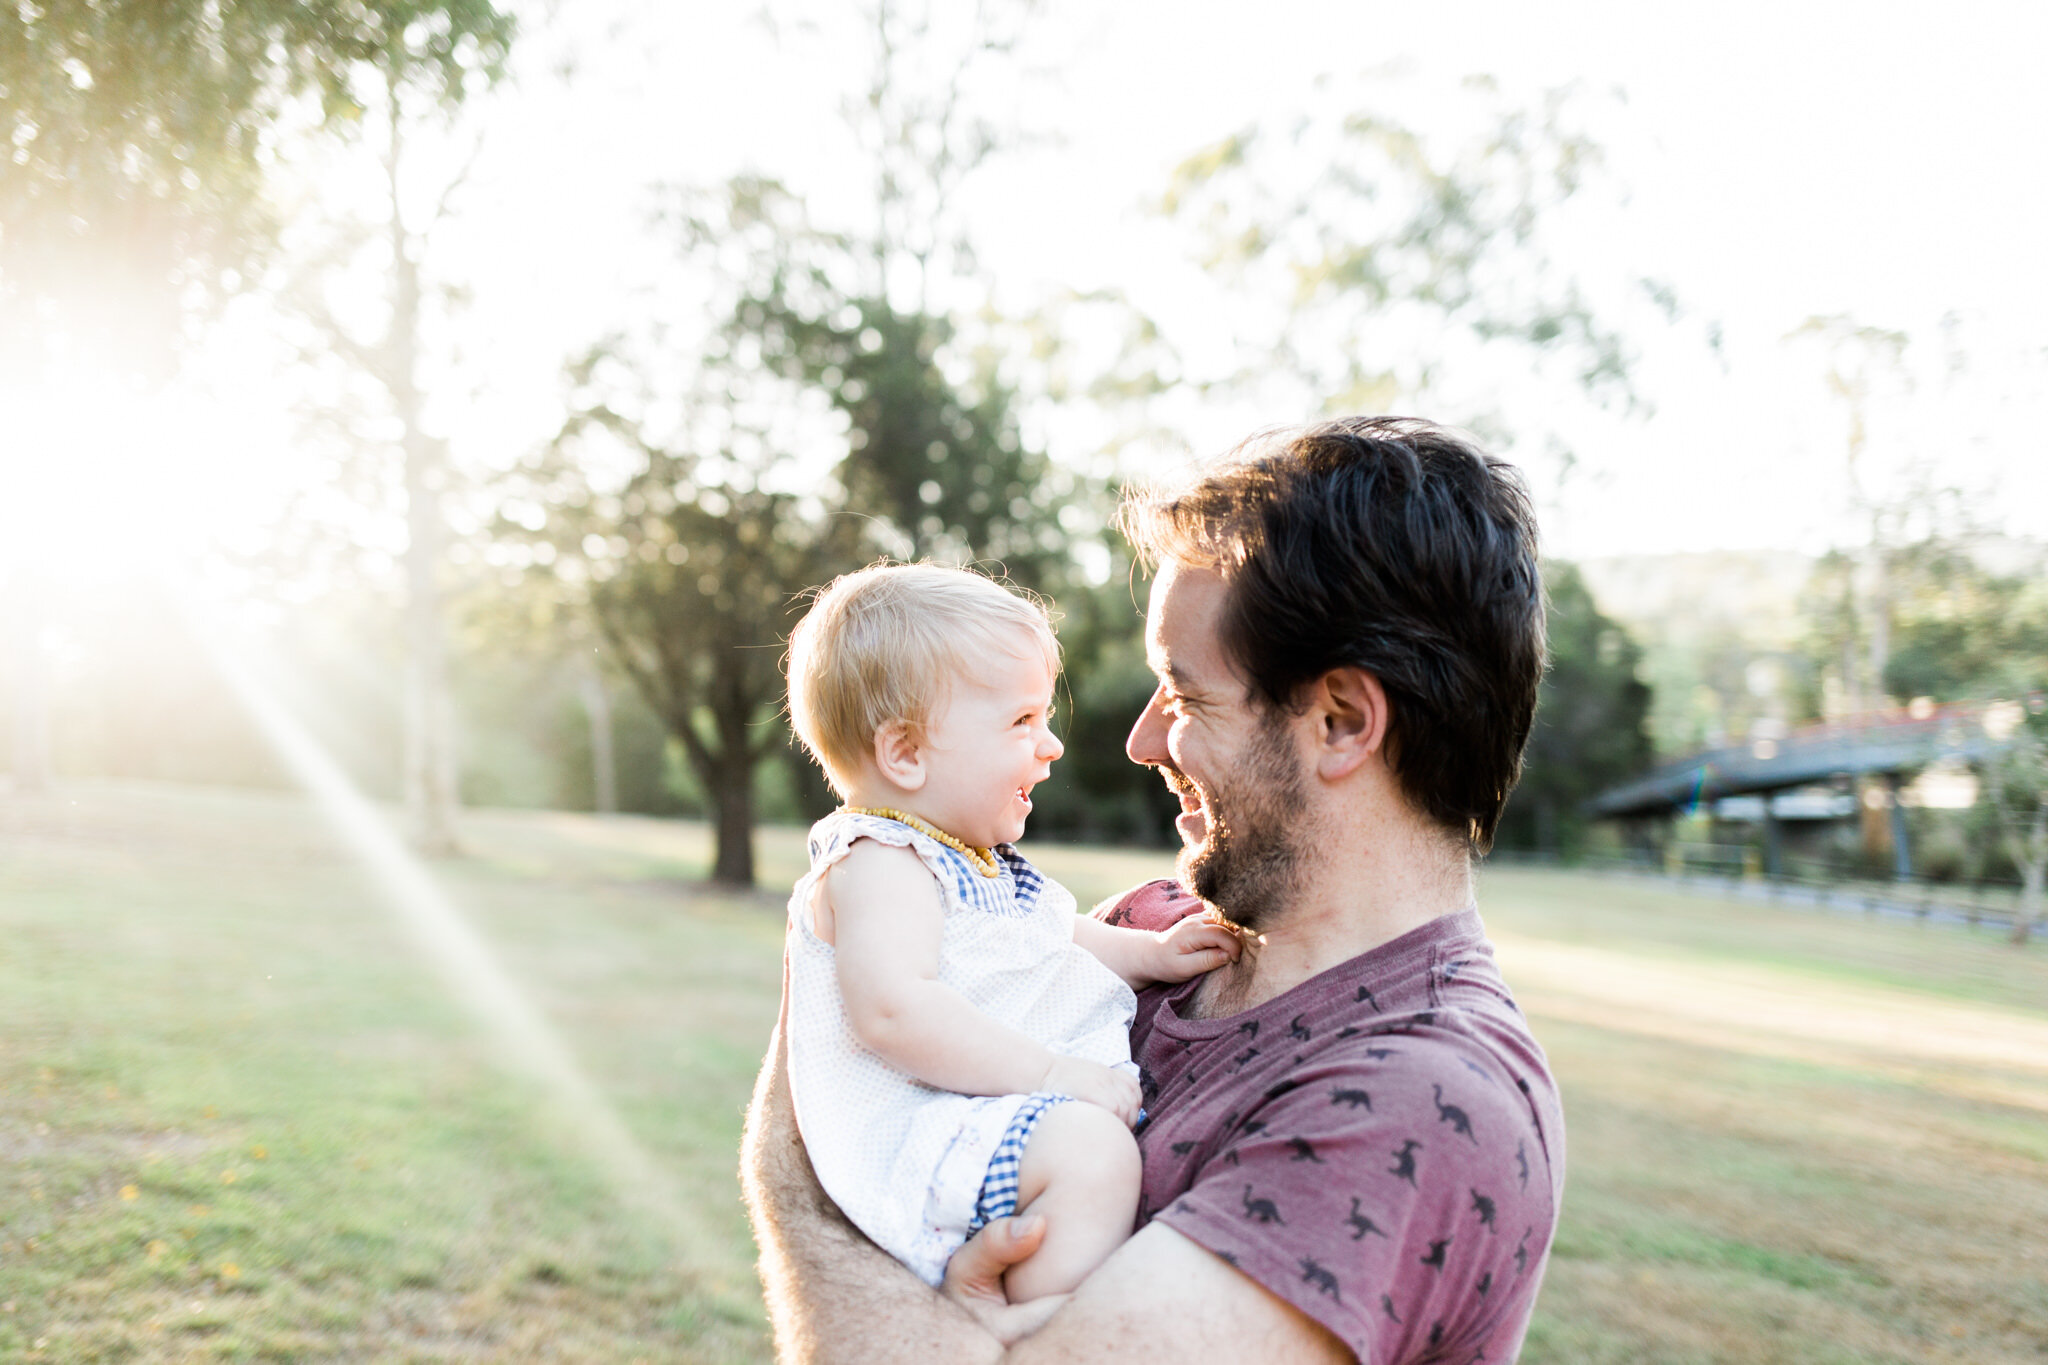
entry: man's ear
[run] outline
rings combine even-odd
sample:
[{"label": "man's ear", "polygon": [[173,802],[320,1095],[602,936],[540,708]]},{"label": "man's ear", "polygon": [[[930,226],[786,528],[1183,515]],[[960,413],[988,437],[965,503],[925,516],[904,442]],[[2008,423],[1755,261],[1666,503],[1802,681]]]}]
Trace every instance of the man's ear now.
[{"label": "man's ear", "polygon": [[875,763],[880,775],[894,786],[907,791],[918,791],[925,783],[927,774],[923,760],[922,746],[917,732],[904,720],[892,720],[878,729],[873,742]]},{"label": "man's ear", "polygon": [[1344,667],[1331,670],[1314,683],[1310,709],[1316,723],[1316,765],[1318,775],[1328,779],[1344,779],[1371,758],[1384,755],[1391,714],[1389,700],[1376,676],[1360,668]]}]

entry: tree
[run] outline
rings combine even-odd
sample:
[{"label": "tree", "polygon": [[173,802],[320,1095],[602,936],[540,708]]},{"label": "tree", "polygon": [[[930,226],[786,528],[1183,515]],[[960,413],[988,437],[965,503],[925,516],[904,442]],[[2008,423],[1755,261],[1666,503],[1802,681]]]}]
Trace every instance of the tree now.
[{"label": "tree", "polygon": [[[190,0],[90,4],[80,0],[0,7],[0,132],[11,154],[0,158],[0,371],[26,392],[42,386],[61,365],[85,366],[109,379],[156,379],[169,372],[185,314],[237,283],[270,236],[260,194],[264,133],[306,83],[322,84],[349,56],[346,32],[330,32],[312,8],[280,4],[209,6]],[[38,790],[47,782],[49,751],[40,617],[47,573],[22,563],[8,575],[14,681],[13,770],[17,790]],[[15,458],[38,458],[45,452],[15,451]]]},{"label": "tree", "polygon": [[1145,658],[1141,606],[1148,588],[1119,537],[1109,537],[1110,570],[1099,585],[1070,580],[1057,596],[1064,676],[1055,719],[1067,752],[1035,799],[1032,833],[1102,843],[1173,845],[1177,841],[1171,820],[1180,811],[1177,800],[1151,769],[1130,763],[1125,753],[1125,738],[1158,684]]},{"label": "tree", "polygon": [[[1547,91],[1532,107],[1509,97],[1489,78],[1473,78],[1456,100],[1468,126],[1463,136],[1431,137],[1373,108],[1344,107],[1347,91],[1325,90],[1313,110],[1289,124],[1248,127],[1192,155],[1175,171],[1163,208],[1196,230],[1205,267],[1236,286],[1238,296],[1286,301],[1267,317],[1237,313],[1245,364],[1226,384],[1280,381],[1325,411],[1387,411],[1427,399],[1432,408],[1499,435],[1513,422],[1498,411],[1505,376],[1557,359],[1582,386],[1597,394],[1628,393],[1629,356],[1620,336],[1601,320],[1583,283],[1555,266],[1547,246],[1557,219],[1598,169],[1600,152],[1578,116],[1582,98],[1572,89]],[[1676,311],[1668,290],[1641,280],[1634,297]],[[1510,370],[1492,357],[1503,348],[1512,353]]]},{"label": "tree", "polygon": [[1894,555],[1891,640],[1884,677],[1886,693],[1895,698],[1930,697],[1939,702],[2025,694],[2038,679],[2048,676],[2048,579],[1987,571],[1964,547],[1939,538],[1900,548]]},{"label": "tree", "polygon": [[[0,159],[0,359],[31,384],[42,367],[70,363],[161,377],[171,371],[182,332],[214,302],[245,287],[275,241],[277,224],[263,193],[280,126],[294,121],[339,132],[357,126],[364,74],[376,72],[395,107],[404,91],[446,108],[500,71],[513,23],[487,0],[362,0],[308,4],[269,0],[47,0],[0,10],[0,86],[12,156]],[[394,232],[393,310],[403,311],[407,286],[403,234]],[[411,356],[392,344],[384,358],[386,372],[408,382]],[[420,557],[432,556],[438,543],[430,525],[416,537]],[[431,495],[415,500],[431,520]]]},{"label": "tree", "polygon": [[666,349],[657,337],[600,347],[574,369],[573,415],[550,458],[522,474],[517,498],[527,525],[551,544],[551,577],[571,579],[621,667],[676,735],[713,808],[717,827],[714,881],[751,885],[755,769],[774,754],[791,752],[780,715],[782,642],[803,608],[797,593],[880,556],[940,558],[1003,568],[1038,588],[1058,580],[1063,531],[1037,504],[1064,478],[1020,438],[1005,389],[988,376],[957,383],[947,372],[953,330],[945,318],[899,311],[875,295],[848,296],[841,282],[873,283],[860,268],[866,244],[812,226],[800,200],[773,182],[742,178],[713,193],[687,194],[676,220],[690,277],[723,282],[712,312],[723,319],[686,390],[663,392],[644,356]]},{"label": "tree", "polygon": [[269,0],[49,0],[0,9],[0,85],[11,157],[0,159],[0,300],[10,317],[8,341],[36,345],[5,356],[11,368],[48,351],[115,350],[130,365],[165,373],[185,320],[240,286],[274,240],[275,224],[264,197],[265,163],[278,127],[310,90],[320,101],[310,120],[334,126],[346,121],[349,70],[374,52],[380,34],[438,11],[460,12],[465,4],[303,4]]},{"label": "tree", "polygon": [[[994,150],[999,138],[968,110],[976,65],[1005,52],[1028,5],[978,7],[947,48],[935,15],[880,0],[861,19],[873,53],[864,90],[848,103],[848,121],[871,171],[871,221],[838,231],[815,224],[800,196],[764,177],[740,177],[714,191],[683,191],[672,208],[688,301],[675,311],[716,320],[708,337],[647,328],[598,348],[575,372],[575,412],[554,454],[520,493],[530,527],[557,548],[552,574],[587,580],[583,595],[622,668],[670,725],[713,805],[718,829],[714,881],[751,884],[755,769],[768,756],[792,753],[780,718],[782,642],[801,609],[796,593],[881,555],[977,562],[1043,588],[1059,579],[1065,531],[1043,501],[1070,502],[1066,477],[1022,440],[991,351],[962,338],[975,269],[951,206],[959,186]],[[817,798],[825,795],[808,763],[792,758]],[[663,379],[680,367],[694,371],[680,389]]]},{"label": "tree", "polygon": [[1576,567],[1554,561],[1545,567],[1549,664],[1542,683],[1523,774],[1502,816],[1500,843],[1552,853],[1570,852],[1584,829],[1583,803],[1603,788],[1643,772],[1652,760],[1652,745],[1646,724],[1652,695],[1638,675],[1643,653],[1625,629],[1600,612]]},{"label": "tree", "polygon": [[[714,299],[695,303],[723,321],[711,335],[679,341],[659,325],[596,346],[571,368],[571,415],[547,452],[507,479],[499,533],[545,545],[533,569],[570,607],[588,614],[613,661],[675,738],[712,809],[715,831],[712,880],[732,887],[752,885],[756,769],[789,742],[780,714],[782,642],[795,621],[796,594],[874,550],[870,532],[858,518],[831,518],[819,487],[830,478],[830,458],[816,447],[834,434],[820,403],[763,361],[759,331],[768,316],[760,297],[837,251],[836,240],[811,228],[797,199],[772,182],[743,178],[714,193],[686,194],[675,220],[688,279],[719,282]],[[652,357],[696,350],[690,367],[663,367]]]},{"label": "tree", "polygon": [[[1905,520],[1922,501],[1918,496],[1886,497],[1879,491],[1868,452],[1872,393],[1884,376],[1898,377],[1908,338],[1900,332],[1863,325],[1844,315],[1810,318],[1791,336],[1819,341],[1827,350],[1826,381],[1831,392],[1844,403],[1847,415],[1844,463],[1848,515],[1867,525],[1867,545],[1838,553],[1824,564],[1838,591],[1837,621],[1841,648],[1840,677],[1846,703],[1851,709],[1872,710],[1884,705],[1893,615],[1893,566]],[[1859,639],[1865,650],[1860,660],[1855,649]]]},{"label": "tree", "polygon": [[946,317],[896,311],[885,298],[872,296],[807,307],[774,286],[743,306],[743,325],[759,340],[763,359],[788,378],[818,388],[847,422],[849,453],[839,466],[836,509],[866,518],[877,549],[907,560],[995,561],[1014,579],[1034,587],[1046,587],[1065,546],[1059,519],[1039,513],[1032,501],[1065,505],[1076,481],[1020,439],[1011,392],[986,370],[963,385],[948,378],[939,358],[955,339],[955,328]]},{"label": "tree", "polygon": [[[320,258],[287,289],[288,303],[316,334],[309,359],[340,361],[368,383],[368,393],[352,393],[353,410],[328,412],[329,420],[382,465],[397,464],[406,523],[402,790],[415,844],[430,854],[453,852],[459,784],[441,577],[448,534],[442,504],[449,478],[448,442],[427,421],[429,314],[452,290],[436,289],[427,264],[432,233],[447,218],[463,174],[448,178],[424,207],[407,184],[409,142],[416,133],[445,128],[462,102],[501,74],[513,31],[512,19],[488,3],[468,0],[428,15],[413,15],[377,35],[378,40],[348,74],[346,96],[357,101],[358,124],[383,135],[378,150],[384,193],[375,221],[342,223]],[[362,299],[336,287],[336,276],[382,275],[383,312],[367,335],[359,321]]]},{"label": "tree", "polygon": [[2011,935],[2014,945],[2023,945],[2048,914],[2048,696],[2036,690],[2024,703],[2007,703],[2003,715],[1994,721],[1987,716],[1987,728],[2007,731],[2007,747],[1985,765],[1984,779],[2008,855],[2021,873],[2022,883]]},{"label": "tree", "polygon": [[[824,539],[817,516],[802,514],[799,495],[731,477],[738,445],[773,438],[772,430],[727,427],[720,442],[700,423],[675,435],[671,445],[656,444],[645,422],[600,403],[582,404],[557,443],[556,458],[535,472],[552,474],[553,489],[529,485],[548,505],[548,529],[561,554],[553,561],[582,583],[584,602],[616,662],[675,736],[715,810],[714,882],[743,887],[753,882],[754,773],[761,761],[788,742],[776,712],[781,693],[781,643],[801,612],[795,591],[824,577]],[[594,497],[573,456],[579,445],[600,434],[638,456],[622,488]]]}]

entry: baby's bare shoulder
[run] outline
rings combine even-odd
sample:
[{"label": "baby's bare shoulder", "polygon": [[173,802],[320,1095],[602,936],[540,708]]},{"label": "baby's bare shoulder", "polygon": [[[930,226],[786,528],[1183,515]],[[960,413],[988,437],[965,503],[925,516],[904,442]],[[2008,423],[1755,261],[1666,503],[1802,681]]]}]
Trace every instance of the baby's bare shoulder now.
[{"label": "baby's bare shoulder", "polygon": [[869,838],[856,840],[828,871],[827,880],[836,902],[843,893],[855,895],[874,894],[884,895],[914,893],[920,886],[936,893],[936,878],[914,849]]}]

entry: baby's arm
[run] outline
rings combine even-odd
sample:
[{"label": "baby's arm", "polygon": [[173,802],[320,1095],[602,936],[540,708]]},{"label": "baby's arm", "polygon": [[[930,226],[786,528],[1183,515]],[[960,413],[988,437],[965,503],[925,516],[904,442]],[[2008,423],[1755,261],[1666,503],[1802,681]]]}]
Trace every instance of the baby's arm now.
[{"label": "baby's arm", "polygon": [[1136,1082],[1114,1070],[1085,1060],[1062,1056],[986,1015],[937,977],[944,913],[938,882],[912,850],[862,839],[827,875],[838,980],[852,1027],[862,1042],[885,1060],[927,1084],[962,1094],[989,1095],[1057,1091],[1101,1106],[1134,1123],[1139,1100]]},{"label": "baby's arm", "polygon": [[1160,932],[1112,926],[1089,916],[1075,918],[1074,939],[1125,980],[1135,990],[1159,982],[1183,981],[1237,959],[1243,945],[1231,930],[1204,915],[1185,918]]}]

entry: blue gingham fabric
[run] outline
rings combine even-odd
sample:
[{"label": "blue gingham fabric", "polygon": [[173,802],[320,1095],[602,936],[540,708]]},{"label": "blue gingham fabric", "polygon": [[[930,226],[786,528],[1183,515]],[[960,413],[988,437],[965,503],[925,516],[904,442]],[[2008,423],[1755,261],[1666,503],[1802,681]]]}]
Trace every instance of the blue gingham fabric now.
[{"label": "blue gingham fabric", "polygon": [[[1035,912],[1045,889],[1045,877],[1018,853],[1013,845],[1004,844],[994,848],[1001,866],[1006,869],[1014,887],[1013,902],[1007,913],[1025,915]],[[1006,913],[1001,908],[995,913]]]},{"label": "blue gingham fabric", "polygon": [[[953,892],[962,904],[1002,918],[1027,918],[1038,912],[1046,887],[1046,878],[1010,844],[996,845],[997,876],[987,877],[963,854],[902,823],[887,818],[839,812],[814,827],[807,849],[813,865],[831,861],[842,849],[861,837],[875,837],[892,829],[911,834],[922,848],[942,863]],[[819,830],[829,831],[822,839]]]},{"label": "blue gingham fabric", "polygon": [[1002,1135],[988,1168],[968,1230],[969,1237],[994,1220],[1014,1215],[1017,1208],[1021,1157],[1038,1122],[1052,1107],[1073,1100],[1069,1095],[1037,1091],[1020,1106]]}]

